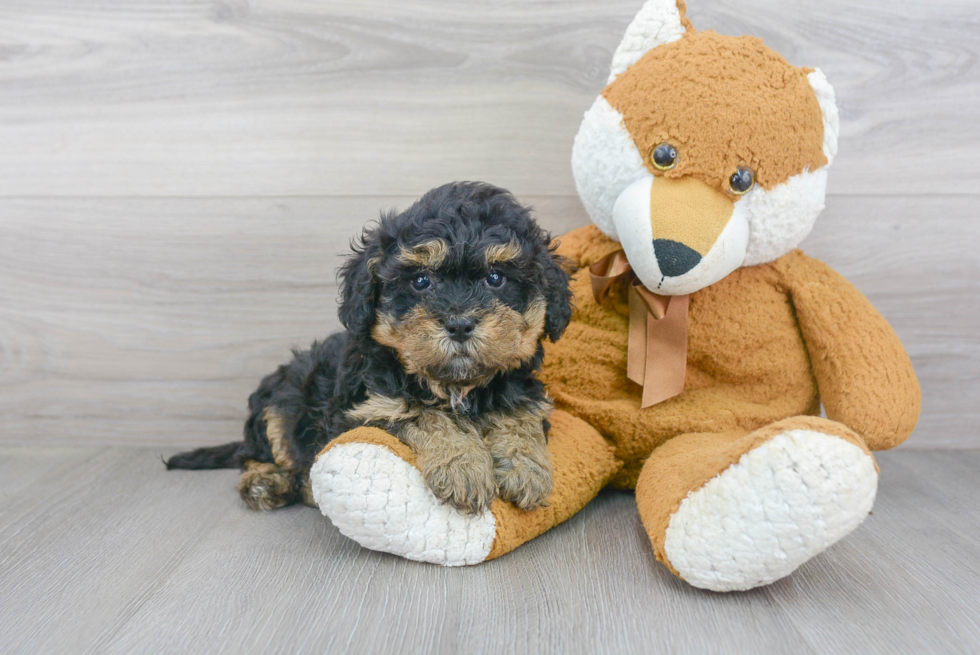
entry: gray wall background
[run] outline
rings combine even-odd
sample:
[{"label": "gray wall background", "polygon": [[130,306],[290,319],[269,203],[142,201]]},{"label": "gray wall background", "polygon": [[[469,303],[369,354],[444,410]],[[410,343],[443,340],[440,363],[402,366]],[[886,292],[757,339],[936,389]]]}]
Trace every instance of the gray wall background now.
[{"label": "gray wall background", "polygon": [[[247,394],[289,351],[337,328],[334,272],[351,236],[383,209],[403,206],[430,187],[454,179],[482,179],[507,187],[536,207],[540,221],[558,234],[588,222],[574,192],[568,157],[579,119],[604,84],[611,54],[641,0],[465,2],[446,0],[316,2],[312,0],[0,0],[0,443],[190,445],[238,439]],[[697,28],[759,36],[796,65],[820,66],[836,88],[842,121],[841,150],[831,172],[827,208],[803,247],[849,277],[891,321],[913,357],[925,394],[919,429],[904,447],[979,447],[977,398],[980,394],[980,225],[976,219],[980,188],[980,9],[975,0],[846,2],[839,0],[691,0],[688,14]]]}]

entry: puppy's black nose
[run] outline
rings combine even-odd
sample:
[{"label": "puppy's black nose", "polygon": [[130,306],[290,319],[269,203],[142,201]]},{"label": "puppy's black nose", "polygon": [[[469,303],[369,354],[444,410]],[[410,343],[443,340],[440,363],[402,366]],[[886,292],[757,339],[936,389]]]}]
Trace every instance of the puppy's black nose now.
[{"label": "puppy's black nose", "polygon": [[476,326],[477,322],[473,317],[451,317],[444,321],[444,327],[449,334],[450,338],[458,342],[464,342],[469,339]]},{"label": "puppy's black nose", "polygon": [[702,259],[701,255],[686,245],[672,240],[662,239],[653,239],[654,252],[661,271],[666,277],[674,277],[682,275],[694,268]]}]

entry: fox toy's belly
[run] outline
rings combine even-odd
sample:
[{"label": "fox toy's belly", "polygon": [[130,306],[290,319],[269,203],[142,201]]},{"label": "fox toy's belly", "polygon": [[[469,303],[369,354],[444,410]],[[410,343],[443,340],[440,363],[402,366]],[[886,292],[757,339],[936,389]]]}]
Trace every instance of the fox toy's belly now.
[{"label": "fox toy's belly", "polygon": [[742,434],[789,416],[820,413],[816,384],[791,300],[780,282],[778,271],[771,264],[737,270],[721,281],[690,296],[686,389],[681,395],[645,409],[640,408],[642,388],[627,379],[628,307],[621,293],[604,306],[598,306],[593,298],[588,270],[580,270],[573,279],[576,311],[564,338],[547,347],[542,377],[557,406],[589,422],[616,446],[616,455],[631,469],[664,441],[681,434],[702,432]]}]

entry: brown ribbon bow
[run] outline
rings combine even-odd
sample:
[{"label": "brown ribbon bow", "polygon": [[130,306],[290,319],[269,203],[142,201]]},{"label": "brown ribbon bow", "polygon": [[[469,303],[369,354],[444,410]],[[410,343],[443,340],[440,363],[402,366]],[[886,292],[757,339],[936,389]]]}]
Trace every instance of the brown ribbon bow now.
[{"label": "brown ribbon bow", "polygon": [[589,267],[595,301],[601,305],[605,303],[613,286],[622,278],[628,285],[629,315],[629,333],[627,363],[627,378],[643,387],[641,408],[646,408],[678,395],[684,390],[687,354],[687,325],[689,296],[660,296],[645,288],[632,270],[623,250],[618,250]]}]

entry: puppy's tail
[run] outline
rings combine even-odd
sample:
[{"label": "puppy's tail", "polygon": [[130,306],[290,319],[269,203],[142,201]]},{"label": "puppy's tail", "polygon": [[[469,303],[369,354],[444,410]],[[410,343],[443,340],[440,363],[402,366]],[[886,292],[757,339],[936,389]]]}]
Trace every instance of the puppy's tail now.
[{"label": "puppy's tail", "polygon": [[245,442],[239,441],[213,447],[207,447],[177,454],[164,462],[168,470],[175,469],[191,469],[195,470],[204,469],[239,468],[241,460],[238,454]]}]

